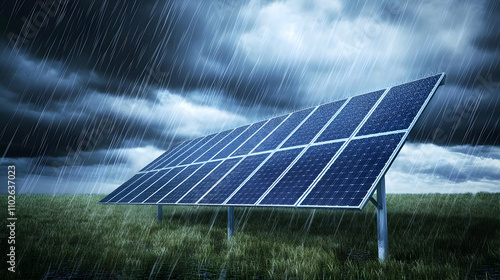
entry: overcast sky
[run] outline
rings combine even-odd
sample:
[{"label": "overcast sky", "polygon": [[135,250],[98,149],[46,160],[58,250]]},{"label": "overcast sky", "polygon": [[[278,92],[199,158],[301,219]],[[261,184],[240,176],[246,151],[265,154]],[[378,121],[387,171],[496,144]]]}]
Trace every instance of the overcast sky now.
[{"label": "overcast sky", "polygon": [[439,192],[500,192],[500,1],[494,1],[350,1],[171,1],[81,1],[50,0],[46,1],[9,1],[0,8],[2,35],[0,43],[0,145],[2,171],[10,164],[16,164],[18,191],[32,193],[109,193],[164,151],[184,140],[243,125],[302,108],[384,88],[432,74],[446,72],[446,84],[440,88],[389,171],[386,182],[388,192],[418,193]]}]

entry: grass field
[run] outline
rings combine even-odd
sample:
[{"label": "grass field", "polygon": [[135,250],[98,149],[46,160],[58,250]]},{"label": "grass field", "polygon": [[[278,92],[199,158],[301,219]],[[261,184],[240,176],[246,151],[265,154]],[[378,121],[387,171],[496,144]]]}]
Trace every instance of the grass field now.
[{"label": "grass field", "polygon": [[[4,265],[0,279],[79,279],[83,278],[120,279],[152,278],[191,279],[440,279],[500,279],[500,194],[452,195],[389,195],[387,199],[390,251],[388,260],[381,264],[377,258],[376,209],[371,203],[362,212],[322,210],[256,208],[236,208],[236,233],[231,241],[227,241],[227,212],[225,208],[209,207],[164,207],[163,222],[156,222],[156,206],[118,205],[102,205],[96,203],[104,196],[96,195],[18,195],[16,202],[16,247],[17,265],[15,273],[8,272]],[[3,264],[6,259],[8,230],[5,225],[7,217],[7,195],[0,198],[4,209],[1,216],[4,223],[0,232]]]}]

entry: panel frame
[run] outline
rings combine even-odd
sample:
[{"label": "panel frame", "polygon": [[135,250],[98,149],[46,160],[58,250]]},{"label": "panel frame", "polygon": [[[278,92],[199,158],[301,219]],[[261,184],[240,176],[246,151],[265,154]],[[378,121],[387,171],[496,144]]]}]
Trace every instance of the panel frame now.
[{"label": "panel frame", "polygon": [[[384,178],[388,170],[399,153],[409,134],[422,113],[425,109],[440,85],[442,85],[445,74],[443,71],[442,73],[433,75],[407,82],[404,84],[429,78],[433,76],[440,75],[438,80],[424,102],[420,109],[415,116],[411,124],[407,129],[384,132],[366,135],[361,135],[356,138],[356,135],[372,113],[380,103],[392,87],[387,88],[379,101],[372,109],[372,110],[353,133],[350,138],[349,142],[353,140],[374,137],[391,134],[395,134],[404,132],[405,133],[384,166],[362,201],[358,206],[335,206],[313,205],[302,205],[300,204],[310,192],[309,189],[294,207],[300,208],[307,208],[320,209],[324,208],[331,209],[357,210],[359,211],[363,210],[367,203],[373,195],[376,189],[377,184]],[[317,183],[317,182],[311,185],[311,191]]]},{"label": "panel frame", "polygon": [[[445,74],[443,71],[442,73],[430,76],[415,80],[414,81],[425,79],[433,76],[440,75],[438,80],[424,102],[420,109],[415,116],[410,125],[406,130],[406,132],[403,136],[398,145],[394,150],[393,153],[382,170],[380,174],[374,182],[359,206],[359,210],[363,210],[369,200],[373,195],[376,190],[377,186],[385,176],[387,172],[391,166],[394,160],[399,153],[402,147],[406,141],[409,134],[420,117],[423,112],[427,107],[433,97],[434,97],[435,93],[439,87],[444,84]],[[406,83],[413,82],[411,81]]]},{"label": "panel frame", "polygon": [[[267,204],[259,204],[267,195],[289,171],[298,161],[309,148],[315,144],[322,144],[320,145],[326,144],[326,142],[314,143],[317,139],[326,129],[330,124],[340,113],[348,103],[352,97],[348,97],[334,115],[333,114],[329,121],[325,123],[323,127],[318,132],[311,140],[303,149],[296,158],[282,173],[271,185],[263,194],[252,206],[258,206],[281,207],[296,207],[292,205],[288,206],[281,205]],[[338,141],[339,139],[328,141],[332,143]],[[298,146],[293,146],[291,147],[285,147],[288,148],[293,148]],[[319,108],[320,105],[316,106]]]},{"label": "panel frame", "polygon": [[[409,134],[435,94],[439,86],[443,85],[445,80],[445,73],[441,72],[425,77],[402,83],[405,84],[440,75],[430,92],[414,117],[408,128],[364,135],[357,135],[367,121],[392,88],[403,84],[398,84],[387,88],[353,132],[349,138],[337,139],[314,143],[324,131],[335,119],[354,96],[344,99],[332,101],[333,102],[345,100],[343,104],[308,144],[287,147],[281,148],[286,141],[299,129],[322,104],[316,106],[298,126],[274,149],[252,153],[261,144],[285,122],[291,115],[297,111],[270,118],[227,156],[223,158],[215,158],[218,154],[252,126],[251,124],[237,136],[209,159],[204,161],[191,163],[182,165],[166,166],[162,168],[138,171],[137,175],[142,174],[136,181],[143,177],[147,173],[156,173],[162,170],[183,167],[180,171],[166,183],[156,190],[153,195],[167,184],[190,165],[201,164],[197,169],[174,188],[169,193],[191,177],[198,170],[207,163],[220,161],[216,166],[174,203],[159,203],[166,195],[155,203],[144,203],[149,197],[140,203],[98,202],[104,204],[120,204],[183,205],[212,206],[267,207],[329,209],[363,210],[367,203],[374,194],[379,183],[385,176],[406,141]],[[401,139],[370,188],[358,206],[305,205],[301,204],[351,141],[361,139],[393,134],[404,133]],[[296,163],[310,147],[341,141],[345,142],[294,205],[259,204],[265,197]],[[226,204],[241,188],[277,151],[302,148],[302,150],[283,172],[254,204]],[[241,164],[246,157],[270,153],[226,199],[222,204],[205,204],[199,202],[235,169]],[[232,167],[194,203],[179,203],[182,199],[223,163],[230,159],[240,159],[237,163]],[[246,154],[238,155],[232,155],[247,142],[271,120],[284,115],[288,115],[280,123]],[[187,158],[211,141],[209,141],[190,153]],[[189,151],[189,149],[175,156],[176,158]],[[226,136],[219,140],[215,145],[232,133],[230,132]],[[179,146],[188,141],[194,141],[196,139],[183,141]],[[201,141],[209,135],[199,137]],[[110,200],[119,195],[122,191],[113,196]],[[223,131],[214,134],[216,136]],[[159,162],[166,160],[162,158]]]}]

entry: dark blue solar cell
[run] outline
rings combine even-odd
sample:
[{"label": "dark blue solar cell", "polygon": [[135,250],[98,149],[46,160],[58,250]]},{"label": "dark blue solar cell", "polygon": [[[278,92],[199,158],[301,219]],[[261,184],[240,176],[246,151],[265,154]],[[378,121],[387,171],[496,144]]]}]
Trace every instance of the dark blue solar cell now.
[{"label": "dark blue solar cell", "polygon": [[241,145],[250,137],[260,128],[266,123],[266,121],[262,121],[257,123],[252,124],[249,128],[244,131],[241,135],[228,145],[220,152],[213,158],[215,159],[219,159],[229,157],[229,155]]},{"label": "dark blue solar cell", "polygon": [[102,203],[107,202],[118,194],[122,192],[126,189],[132,184],[136,182],[136,181],[140,179],[144,176],[146,176],[146,173],[140,173],[135,175],[128,180],[116,189],[114,190],[104,198],[100,201]]},{"label": "dark blue solar cell", "polygon": [[166,168],[168,164],[184,153],[189,150],[200,141],[204,138],[202,137],[187,141],[187,144],[185,145],[171,156],[164,159],[165,160],[160,161],[151,167],[150,166],[150,170],[160,169],[162,168]]},{"label": "dark blue solar cell", "polygon": [[441,75],[436,75],[431,77],[404,84],[391,88],[387,94],[360,130],[357,135],[364,135],[397,130],[408,129],[410,125],[423,105],[438,81]]},{"label": "dark blue solar cell", "polygon": [[289,115],[284,115],[286,116],[282,116],[271,119],[257,132],[246,142],[237,150],[230,156],[244,155],[250,153],[251,150],[256,146],[267,136]]},{"label": "dark blue solar cell", "polygon": [[167,166],[173,166],[180,165],[178,164],[187,158],[192,154],[196,152],[197,150],[208,142],[218,134],[213,134],[205,137],[200,141],[194,145],[188,150],[184,153],[180,155],[175,159],[170,162]]},{"label": "dark blue solar cell", "polygon": [[205,164],[186,180],[181,184],[173,190],[165,197],[158,203],[164,204],[169,203],[175,203],[186,193],[199,182],[222,161],[217,161],[215,162],[209,162]]},{"label": "dark blue solar cell", "polygon": [[183,161],[179,165],[189,164],[193,162],[205,153],[212,148],[220,141],[229,134],[233,130],[228,130],[219,133],[204,145],[196,151],[194,152],[188,157]]},{"label": "dark blue solar cell", "polygon": [[167,170],[166,174],[153,184],[145,188],[144,191],[130,201],[128,202],[131,203],[141,203],[151,196],[152,195],[162,187],[181,171],[186,167],[178,167]]},{"label": "dark blue solar cell", "polygon": [[206,194],[199,202],[201,204],[220,204],[224,202],[233,192],[267,157],[270,153],[261,154],[252,156],[248,156],[242,160],[240,164],[233,169],[222,181],[218,183],[216,187]]},{"label": "dark blue solar cell", "polygon": [[227,204],[254,204],[266,191],[271,185],[285,170],[299,154],[304,148],[298,148],[282,151],[278,151],[269,158],[261,168],[249,179],[233,197],[229,200]]},{"label": "dark blue solar cell", "polygon": [[252,152],[259,152],[276,149],[290,134],[310,113],[314,108],[309,108],[304,110],[299,111],[292,114],[267,138]]},{"label": "dark blue solar cell", "polygon": [[165,152],[157,158],[140,170],[140,172],[143,171],[151,170],[150,167],[154,166],[160,162],[161,162],[167,159],[172,156],[177,152],[190,141],[185,141],[176,146],[176,147]]},{"label": "dark blue solar cell", "polygon": [[167,174],[169,170],[160,170],[146,180],[141,180],[141,183],[136,185],[135,189],[129,190],[127,195],[117,201],[120,203],[127,203],[141,193],[147,188],[150,186],[154,185],[156,181],[157,181],[162,177]]},{"label": "dark blue solar cell", "polygon": [[376,179],[380,174],[403,137],[404,133],[400,133],[354,140],[349,143],[325,174],[313,188],[300,205],[314,206],[315,205],[322,206],[326,205],[331,206],[353,206],[358,207],[370,190]]},{"label": "dark blue solar cell", "polygon": [[110,199],[107,201],[115,203],[125,196],[143,182],[153,176],[156,172],[152,171],[154,172],[150,172],[139,174],[137,175],[142,175],[137,179],[132,181],[132,179],[137,176],[133,177],[121,186],[119,187],[123,190],[122,191],[118,193]]},{"label": "dark blue solar cell", "polygon": [[196,162],[201,162],[210,160],[212,157],[218,153],[227,145],[242,133],[249,125],[241,127],[240,127],[233,130],[230,134],[215,145],[209,150],[195,161]]},{"label": "dark blue solar cell", "polygon": [[194,164],[188,166],[178,174],[178,175],[174,177],[160,188],[157,192],[144,201],[144,203],[157,203],[165,196],[171,191],[175,188],[187,178],[195,172],[202,164]]},{"label": "dark blue solar cell", "polygon": [[226,160],[221,164],[202,181],[196,186],[187,193],[178,203],[181,204],[194,204],[211,188],[235,165],[242,159],[240,158],[236,158],[234,159],[230,159]]},{"label": "dark blue solar cell", "polygon": [[317,134],[339,109],[345,102],[346,100],[342,100],[326,104],[321,106],[300,126],[298,130],[294,132],[292,136],[281,146],[282,148],[295,146],[302,145],[310,143]]},{"label": "dark blue solar cell", "polygon": [[294,205],[304,193],[330,161],[342,145],[343,141],[336,143],[331,143],[323,145],[309,147],[308,149],[293,166],[273,188],[258,205]]},{"label": "dark blue solar cell", "polygon": [[353,97],[336,117],[321,134],[316,141],[317,142],[327,141],[336,139],[349,138],[380,97],[385,90],[381,90],[379,91],[373,92]]}]

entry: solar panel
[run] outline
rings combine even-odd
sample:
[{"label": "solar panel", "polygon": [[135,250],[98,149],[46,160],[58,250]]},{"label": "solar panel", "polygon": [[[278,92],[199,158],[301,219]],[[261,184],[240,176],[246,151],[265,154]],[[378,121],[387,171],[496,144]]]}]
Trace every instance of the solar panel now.
[{"label": "solar panel", "polygon": [[346,100],[339,101],[326,104],[319,106],[317,110],[300,126],[282,146],[283,148],[296,146],[303,145],[310,143],[311,141],[325,125],[337,112],[345,103]]},{"label": "solar panel", "polygon": [[331,160],[344,142],[338,142],[317,146],[311,146],[298,160],[278,183],[263,199],[259,204],[262,205],[284,205],[293,206],[296,202],[304,193],[307,189],[314,181],[315,179]]},{"label": "solar panel", "polygon": [[134,183],[143,177],[147,175],[143,173],[140,173],[135,175],[124,183],[119,187],[113,191],[99,202],[108,202],[117,195],[127,189],[130,185]]},{"label": "solar panel", "polygon": [[160,200],[176,187],[178,185],[183,182],[186,178],[196,171],[200,166],[201,168],[201,164],[193,164],[195,165],[190,165],[185,168],[175,176],[166,184],[165,184],[160,188],[152,195],[143,202],[147,203],[156,203]]},{"label": "solar panel", "polygon": [[274,149],[280,145],[282,141],[286,139],[291,132],[295,130],[310,113],[314,108],[310,108],[308,109],[296,112],[290,115],[291,116],[287,119],[258,146],[252,152],[259,152],[266,151]]},{"label": "solar panel", "polygon": [[265,121],[260,121],[262,122],[255,123],[253,124],[249,127],[239,136],[224,148],[224,149],[214,156],[214,159],[219,159],[226,158],[237,149],[255,133],[267,122]]},{"label": "solar panel", "polygon": [[159,161],[154,165],[147,169],[149,170],[153,170],[166,167],[167,165],[180,156],[187,152],[195,145],[204,138],[202,137],[200,138],[194,139],[190,141],[187,141],[187,144],[182,146],[179,150],[170,156],[165,158],[164,159]]},{"label": "solar panel", "polygon": [[167,151],[164,153],[159,157],[147,165],[142,169],[139,171],[146,171],[151,170],[151,168],[159,163],[164,161],[176,154],[178,152],[191,141],[184,141],[184,142],[176,146],[174,149]]},{"label": "solar panel", "polygon": [[198,203],[201,204],[219,204],[223,203],[226,199],[258,166],[266,159],[269,154],[261,154],[249,156],[245,158],[221,181],[201,199]]},{"label": "solar panel", "polygon": [[299,154],[304,149],[300,148],[278,151],[272,155],[260,169],[245,183],[241,187],[234,196],[231,197],[227,203],[228,204],[242,205],[246,204],[251,205],[255,204],[271,185],[285,170]]},{"label": "solar panel", "polygon": [[194,153],[195,153],[208,142],[218,134],[213,134],[205,137],[199,141],[189,149],[182,154],[180,155],[167,165],[165,165],[169,167],[173,166],[178,165],[183,161]]},{"label": "solar panel", "polygon": [[232,159],[228,159],[223,162],[200,182],[187,192],[178,202],[180,204],[194,204],[224,176],[228,172],[242,159],[240,158],[234,158]]},{"label": "solar panel", "polygon": [[185,181],[174,189],[161,200],[160,199],[160,203],[174,203],[178,201],[183,195],[193,187],[218,165],[222,162],[220,160],[213,162],[207,162]]},{"label": "solar panel", "polygon": [[282,123],[282,121],[288,117],[289,116],[282,116],[274,118],[270,120],[258,131],[249,139],[237,150],[231,156],[244,155],[250,153],[253,149],[256,146],[266,137],[273,132],[276,127]]},{"label": "solar panel", "polygon": [[325,174],[311,190],[300,204],[302,206],[359,206],[367,193],[374,184],[392,154],[405,133],[398,133],[352,140],[328,169]]},{"label": "solar panel", "polygon": [[328,141],[336,139],[349,138],[353,132],[361,122],[380,97],[384,91],[379,91],[357,96],[350,99],[343,109],[327,127],[319,137],[316,142]]},{"label": "solar panel", "polygon": [[166,174],[162,177],[153,185],[151,185],[147,188],[143,189],[143,191],[129,201],[127,202],[130,203],[141,203],[144,201],[159,190],[181,171],[184,169],[181,167],[176,167],[178,168],[174,168],[165,170]]},{"label": "solar panel", "polygon": [[263,121],[184,142],[170,151],[163,154],[103,199],[101,203],[204,205],[253,206],[266,206],[362,209],[371,196],[377,184],[381,180],[400,149],[417,119],[444,78],[444,73],[393,87],[306,109]]},{"label": "solar panel", "polygon": [[218,153],[230,143],[244,131],[248,128],[248,124],[247,126],[239,127],[234,130],[228,135],[209,150],[196,160],[196,162],[203,162],[209,160],[215,155]]},{"label": "solar panel", "polygon": [[441,80],[441,75],[437,75],[431,77],[404,84],[391,88],[385,97],[367,121],[360,131],[359,135],[365,135],[397,130],[408,129],[410,125],[417,115],[417,114],[429,97],[429,95],[435,86],[437,82]]}]

